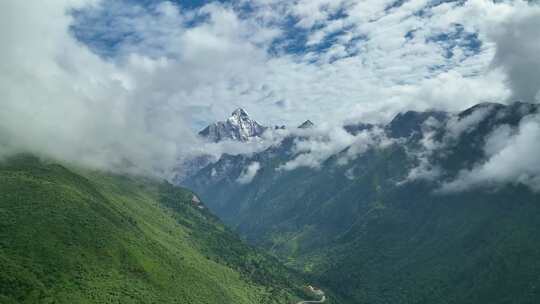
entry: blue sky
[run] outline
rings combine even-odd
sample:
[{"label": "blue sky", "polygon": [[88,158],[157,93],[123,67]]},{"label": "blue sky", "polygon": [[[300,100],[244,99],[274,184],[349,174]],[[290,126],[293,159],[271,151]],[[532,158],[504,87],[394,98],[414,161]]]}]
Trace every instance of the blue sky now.
[{"label": "blue sky", "polygon": [[[111,5],[104,5],[99,9],[92,8],[74,11],[75,21],[72,27],[74,35],[100,55],[113,57],[118,55],[119,47],[124,44],[136,44],[141,41],[136,29],[131,27],[124,27],[114,28],[118,20],[126,17],[136,18],[145,13],[156,17],[156,7],[164,3],[174,4],[180,10],[196,14],[178,25],[185,27],[193,27],[205,21],[205,14],[197,14],[198,10],[208,4],[219,3],[233,9],[242,18],[256,17],[258,7],[255,3],[236,1],[160,1],[124,0]],[[288,12],[277,20],[273,20],[267,24],[278,28],[282,31],[281,35],[273,38],[271,44],[267,50],[269,54],[278,56],[282,54],[304,55],[310,52],[316,53],[323,53],[337,43],[339,38],[354,31],[355,25],[350,23],[330,31],[316,43],[308,43],[309,35],[319,30],[324,30],[330,22],[346,21],[349,16],[347,6],[353,2],[342,1],[337,6],[331,7],[327,4],[323,4],[320,10],[327,14],[323,20],[319,20],[309,27],[298,25],[303,22],[301,17]],[[469,32],[459,23],[451,24],[447,31],[441,31],[430,37],[426,37],[426,42],[436,42],[446,51],[446,57],[453,57],[453,48],[462,47],[471,55],[479,54],[481,43],[476,32]],[[461,6],[466,2],[462,0],[431,0],[410,13],[419,16],[432,15],[431,9],[446,3],[450,3],[456,6]],[[402,0],[390,2],[384,8],[384,12],[390,14],[394,11],[398,10],[408,1]],[[350,49],[361,40],[365,40],[367,35],[357,35],[346,44]],[[413,28],[405,34],[405,38],[412,39],[417,28]],[[276,2],[282,8],[287,5]],[[349,52],[353,57],[358,52]]]},{"label": "blue sky", "polygon": [[194,134],[206,124],[226,118],[235,108],[242,107],[262,124],[295,126],[308,119],[323,127],[338,126],[350,121],[385,122],[402,110],[438,109],[457,111],[481,102],[539,101],[540,42],[537,38],[540,25],[540,6],[522,0],[508,1],[477,0],[457,1],[413,0],[255,0],[213,1],[61,0],[40,4],[27,1],[0,1],[0,32],[3,46],[0,50],[0,85],[3,109],[0,113],[0,130],[8,141],[0,142],[12,150],[44,151],[49,155],[80,161],[93,166],[131,163],[152,171],[165,171],[180,158],[212,149],[215,155],[234,147],[203,147]]},{"label": "blue sky", "polygon": [[[295,124],[307,118],[318,120],[328,116],[320,114],[330,112],[340,119],[366,118],[373,120],[387,119],[403,108],[441,108],[455,110],[483,101],[505,102],[509,94],[502,85],[482,94],[472,91],[478,86],[484,86],[503,77],[489,70],[496,49],[489,39],[487,20],[471,19],[466,14],[484,9],[495,9],[496,4],[489,1],[442,1],[438,0],[382,1],[324,0],[308,1],[259,0],[255,1],[103,1],[97,5],[82,7],[74,11],[74,21],[71,27],[72,34],[95,53],[109,61],[124,62],[135,55],[152,60],[169,60],[176,69],[201,74],[207,70],[224,68],[222,78],[196,82],[186,91],[199,101],[190,105],[194,129],[223,116],[240,105],[264,122],[279,124],[284,123]],[[460,91],[468,93],[466,98],[456,98],[457,91],[437,101],[425,87],[449,82],[450,77]],[[205,52],[209,56],[232,62],[238,60],[249,66],[257,84],[240,69],[224,67],[228,63],[218,61],[201,66]],[[214,81],[227,88],[219,91],[206,87],[203,81]],[[201,56],[195,59],[185,55],[200,46]],[[398,103],[399,94],[406,95],[416,90],[416,96],[406,96]],[[472,83],[460,88],[465,81]],[[284,79],[287,72],[291,78]],[[197,43],[216,43],[203,45]]]}]

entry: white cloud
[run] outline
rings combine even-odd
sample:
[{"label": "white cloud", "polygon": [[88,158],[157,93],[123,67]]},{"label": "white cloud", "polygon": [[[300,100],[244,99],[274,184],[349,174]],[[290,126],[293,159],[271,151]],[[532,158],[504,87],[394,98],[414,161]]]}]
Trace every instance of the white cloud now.
[{"label": "white cloud", "polygon": [[262,151],[281,142],[283,138],[289,134],[288,130],[277,129],[279,130],[269,129],[262,134],[260,138],[253,138],[247,142],[243,142],[232,140],[225,140],[217,142],[200,141],[196,147],[192,147],[184,156],[187,158],[195,157],[201,155],[209,156],[216,162],[223,153],[234,155],[244,154],[247,155]]},{"label": "white cloud", "polygon": [[385,132],[383,129],[375,127],[375,128],[369,130],[365,130],[355,135],[352,142],[344,154],[339,157],[338,162],[339,165],[345,165],[349,162],[355,159],[360,155],[366,152],[369,148],[383,149],[397,142],[397,140],[393,139],[387,137]]},{"label": "white cloud", "polygon": [[461,117],[457,115],[452,116],[447,122],[445,127],[446,131],[444,140],[447,144],[452,141],[457,140],[462,134],[467,133],[475,129],[481,121],[483,121],[494,109],[496,105],[494,104],[486,104],[486,105],[476,109],[471,113],[465,117]]},{"label": "white cloud", "polygon": [[277,170],[293,170],[300,167],[307,167],[316,169],[320,167],[322,163],[329,157],[339,152],[352,144],[355,137],[348,133],[340,126],[331,126],[327,124],[323,124],[307,129],[300,129],[293,132],[299,136],[295,141],[293,152],[295,155],[294,159],[281,165]]},{"label": "white cloud", "polygon": [[[455,148],[461,136],[476,129],[481,122],[495,109],[496,104],[485,104],[476,108],[466,116],[461,116],[457,114],[450,115],[446,121],[439,121],[432,117],[424,122],[422,129],[422,137],[420,141],[420,148],[407,149],[408,156],[417,162],[416,166],[410,169],[407,178],[399,184],[417,180],[437,181],[444,173],[441,167],[432,161],[434,156],[442,156]],[[492,137],[493,140],[487,140],[486,151],[487,156],[493,148],[500,145],[502,143],[495,143],[494,139],[498,139],[501,137]],[[444,135],[441,140],[436,137],[442,130]],[[497,134],[503,134],[498,131]]]},{"label": "white cloud", "polygon": [[492,157],[498,153],[505,148],[508,144],[508,140],[512,138],[515,134],[516,130],[508,125],[502,125],[496,129],[487,137],[484,149],[484,152],[487,157]]},{"label": "white cloud", "polygon": [[444,144],[436,140],[436,135],[438,130],[446,124],[430,116],[424,123],[422,127],[422,139],[420,140],[421,148],[418,150],[412,151],[408,148],[407,153],[410,158],[414,159],[418,162],[417,166],[412,168],[405,179],[397,184],[403,184],[407,182],[418,180],[423,180],[434,181],[442,175],[443,171],[438,165],[432,164],[431,159],[433,155],[439,151],[441,151]]},{"label": "white cloud", "polygon": [[[408,1],[398,8],[385,10],[392,1],[294,1],[266,0],[248,1],[255,11],[241,14],[235,5],[211,3],[194,10],[185,10],[168,2],[148,7],[128,5],[121,1],[60,0],[50,4],[8,0],[0,3],[0,39],[4,47],[0,51],[0,128],[2,153],[23,150],[101,168],[118,169],[166,175],[178,160],[199,153],[207,148],[216,154],[236,148],[225,145],[209,147],[198,141],[192,128],[225,117],[234,107],[245,107],[264,123],[296,125],[305,120],[338,122],[350,118],[384,121],[405,108],[420,110],[434,107],[455,110],[486,100],[504,102],[513,93],[531,95],[536,61],[512,58],[506,50],[512,45],[520,45],[518,32],[523,28],[524,40],[534,33],[536,10],[521,1],[496,3],[486,0],[469,0],[462,6],[448,3],[426,8],[427,1]],[[289,29],[285,25],[291,16],[299,19],[295,30],[306,32],[312,47],[326,41],[331,34],[340,33],[328,48],[307,52],[270,54],[269,50],[275,38],[283,38]],[[110,56],[105,59],[92,53],[89,47],[74,38],[69,30],[74,18],[65,12],[76,7],[96,18],[80,26],[90,34],[105,34],[105,38],[130,34],[111,51],[109,45],[97,43],[104,36],[92,35],[91,44]],[[427,39],[454,28],[453,23],[462,23],[466,33],[476,33],[482,45],[476,54],[460,43],[454,46],[454,57],[446,58],[446,46]],[[300,144],[299,151],[322,151],[298,161],[315,166],[327,155],[355,142],[348,135],[334,132],[331,139]],[[538,46],[530,41],[520,54],[533,56]],[[97,22],[104,10],[111,18],[111,26]],[[343,18],[334,18],[338,10],[343,10]],[[514,77],[522,72],[532,77]],[[495,68],[489,68],[494,57]]]},{"label": "white cloud", "polygon": [[250,184],[258,172],[261,168],[260,163],[258,162],[253,162],[248,166],[246,167],[242,173],[237,179],[236,181],[241,184]]},{"label": "white cloud", "polygon": [[[133,77],[115,65],[101,59],[75,40],[68,31],[72,18],[65,13],[71,8],[94,4],[90,1],[66,1],[51,2],[38,8],[32,3],[17,1],[3,1],[0,5],[1,20],[0,39],[5,47],[0,50],[0,89],[2,110],[0,114],[1,146],[4,153],[24,151],[100,168],[121,168],[127,171],[162,174],[167,169],[165,165],[173,162],[178,151],[177,143],[161,136],[159,130],[153,130],[147,124],[149,119],[146,105],[136,98],[137,94],[133,88]],[[170,133],[183,133],[188,141],[189,134],[181,122]],[[156,113],[162,109],[157,108],[152,110]]]},{"label": "white cloud", "polygon": [[298,130],[293,133],[299,136],[295,143],[293,151],[295,157],[291,160],[281,165],[278,169],[287,171],[296,169],[300,167],[306,167],[315,169],[319,169],[324,162],[330,157],[340,153],[339,158],[337,160],[338,165],[342,166],[353,160],[371,148],[385,148],[396,141],[387,138],[383,130],[379,128],[374,128],[370,130],[365,130],[355,135],[350,134],[339,125],[335,126],[324,124],[308,129],[302,130]]},{"label": "white cloud", "polygon": [[322,22],[326,23],[329,17],[344,5],[346,1],[342,0],[334,1],[336,0],[300,0],[293,4],[291,9],[294,16],[299,18],[297,25],[304,28],[310,28],[318,23]]},{"label": "white cloud", "polygon": [[[408,1],[400,7],[389,11],[384,10],[394,1],[264,1],[249,2],[257,9],[241,19],[232,7],[215,4],[206,5],[200,11],[210,14],[209,22],[187,29],[170,26],[171,21],[161,23],[141,18],[137,23],[144,39],[152,42],[141,45],[158,45],[169,54],[184,54],[161,71],[162,77],[152,83],[166,94],[174,97],[174,103],[189,103],[197,112],[196,120],[209,122],[224,117],[233,107],[244,106],[268,123],[296,125],[307,118],[322,121],[330,117],[339,118],[343,116],[372,116],[376,112],[386,111],[379,119],[388,119],[405,108],[424,109],[435,107],[454,110],[461,109],[482,101],[505,101],[509,94],[500,71],[488,69],[495,52],[495,46],[486,34],[488,25],[504,22],[503,18],[494,18],[490,12],[512,10],[513,6],[506,4],[491,4],[487,1],[473,1],[465,5],[445,4],[426,9],[429,13],[417,14],[420,9],[425,9],[428,1]],[[269,57],[266,52],[273,39],[292,29],[281,27],[291,15],[299,18],[298,26],[305,29],[309,35],[307,45],[316,44],[325,40],[329,34],[344,30],[328,48],[303,54],[281,54]],[[457,22],[463,23],[467,31],[478,34],[483,44],[477,55],[471,56],[464,45],[455,45],[453,58],[444,58],[446,50],[436,43],[428,42],[428,38],[438,34],[455,31],[453,24]],[[157,30],[145,30],[153,26],[162,29],[160,39],[152,38]],[[340,8],[345,13],[344,18],[330,19]],[[405,36],[411,30],[415,34],[409,41]],[[174,28],[170,32],[161,28]],[[189,19],[187,12],[182,18]],[[132,46],[127,50],[138,50]],[[310,29],[316,23],[318,27]]]},{"label": "white cloud", "polygon": [[503,138],[514,133],[507,127],[502,127],[493,132],[488,139],[486,149],[489,154],[489,158],[484,162],[476,166],[472,169],[463,171],[452,181],[445,184],[441,187],[440,192],[449,192],[462,191],[481,186],[498,186],[509,183],[512,184],[523,184],[528,186],[535,191],[540,191],[540,163],[537,156],[540,155],[540,116],[538,115],[524,119],[515,134],[507,138]]},{"label": "white cloud", "polygon": [[522,9],[514,11],[508,19],[498,25],[490,34],[496,43],[497,49],[493,64],[498,67],[500,67],[505,71],[508,81],[513,93],[513,99],[528,102],[540,101],[540,55],[540,42],[538,38],[540,26],[540,6],[526,6],[521,3]]}]

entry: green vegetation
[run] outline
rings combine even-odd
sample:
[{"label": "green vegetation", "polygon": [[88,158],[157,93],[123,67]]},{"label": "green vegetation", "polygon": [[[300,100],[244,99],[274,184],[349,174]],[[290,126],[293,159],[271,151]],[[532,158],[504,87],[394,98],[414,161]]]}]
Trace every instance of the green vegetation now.
[{"label": "green vegetation", "polygon": [[46,163],[29,156],[19,156],[0,164],[0,303],[166,303],[197,304],[232,303],[236,304],[291,303],[304,296],[302,289],[304,282],[272,258],[244,244],[205,209],[201,209],[192,202],[193,195],[190,191],[152,180],[71,169],[56,164]]}]

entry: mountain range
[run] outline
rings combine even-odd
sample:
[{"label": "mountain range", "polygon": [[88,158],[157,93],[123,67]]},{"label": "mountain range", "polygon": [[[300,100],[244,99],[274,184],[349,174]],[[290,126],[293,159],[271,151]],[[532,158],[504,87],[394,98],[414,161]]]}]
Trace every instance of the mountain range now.
[{"label": "mountain range", "polygon": [[[200,194],[210,209],[251,243],[266,249],[290,266],[313,276],[351,303],[535,303],[540,297],[540,225],[540,195],[524,183],[517,181],[483,187],[466,188],[462,191],[443,190],[459,182],[465,172],[487,163],[489,148],[502,130],[515,130],[507,134],[515,134],[520,125],[540,112],[537,104],[515,103],[509,105],[482,103],[458,113],[435,111],[410,111],[399,114],[385,126],[361,123],[345,125],[342,129],[355,138],[350,145],[322,159],[319,166],[298,166],[287,169],[286,164],[310,154],[297,147],[312,140],[309,134],[291,133],[278,144],[255,154],[224,155],[216,162],[207,165],[186,181],[185,185]],[[255,166],[250,182],[242,184],[239,179]]]}]

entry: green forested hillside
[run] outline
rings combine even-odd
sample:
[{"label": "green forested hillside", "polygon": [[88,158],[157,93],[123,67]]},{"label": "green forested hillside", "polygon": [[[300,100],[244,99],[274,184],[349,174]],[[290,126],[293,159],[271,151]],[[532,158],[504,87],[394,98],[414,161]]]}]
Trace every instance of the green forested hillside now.
[{"label": "green forested hillside", "polygon": [[246,303],[290,303],[303,296],[301,289],[303,282],[274,260],[244,244],[229,231],[209,212],[196,206],[192,201],[193,194],[187,190],[174,187],[169,184],[141,178],[125,177],[82,170],[72,170],[56,164],[46,163],[31,157],[24,156],[10,159],[0,164],[0,303],[179,303],[183,304]]}]

